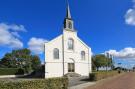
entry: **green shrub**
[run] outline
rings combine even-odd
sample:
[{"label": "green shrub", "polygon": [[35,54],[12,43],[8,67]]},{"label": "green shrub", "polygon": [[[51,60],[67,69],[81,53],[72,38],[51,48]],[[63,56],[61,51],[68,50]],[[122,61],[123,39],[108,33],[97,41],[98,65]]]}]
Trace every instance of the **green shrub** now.
[{"label": "green shrub", "polygon": [[0,75],[13,75],[24,74],[24,69],[18,68],[0,68]]},{"label": "green shrub", "polygon": [[96,74],[94,73],[90,73],[89,76],[91,81],[95,81],[96,79]]},{"label": "green shrub", "polygon": [[107,71],[109,72],[104,71],[100,71],[98,72],[94,72],[89,74],[90,79],[91,81],[95,81],[100,80],[106,78],[111,77],[118,74],[118,72],[116,71]]},{"label": "green shrub", "polygon": [[24,80],[14,81],[16,80],[12,81],[0,81],[0,89],[67,89],[68,85],[68,78],[62,77],[64,78],[57,78],[43,79],[38,79],[28,80]]},{"label": "green shrub", "polygon": [[24,74],[24,69],[21,68],[19,69],[18,70],[15,74],[16,75]]}]

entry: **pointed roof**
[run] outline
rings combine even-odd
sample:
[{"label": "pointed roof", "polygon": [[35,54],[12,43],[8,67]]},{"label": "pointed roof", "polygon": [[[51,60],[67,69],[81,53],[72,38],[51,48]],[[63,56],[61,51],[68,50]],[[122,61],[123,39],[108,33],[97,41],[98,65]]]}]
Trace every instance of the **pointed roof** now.
[{"label": "pointed roof", "polygon": [[66,18],[71,19],[70,7],[69,6],[68,0],[67,1],[67,11]]}]

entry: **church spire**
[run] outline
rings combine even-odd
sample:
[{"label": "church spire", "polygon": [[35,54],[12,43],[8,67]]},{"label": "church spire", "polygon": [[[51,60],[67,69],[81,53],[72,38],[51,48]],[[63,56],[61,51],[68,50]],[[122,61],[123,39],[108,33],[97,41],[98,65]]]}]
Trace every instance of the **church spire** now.
[{"label": "church spire", "polygon": [[71,19],[70,7],[69,6],[68,0],[67,1],[67,13],[66,18]]},{"label": "church spire", "polygon": [[71,17],[70,9],[69,5],[68,0],[67,1],[67,5],[66,16],[64,22],[64,29],[70,31],[75,31],[74,28],[74,23]]}]

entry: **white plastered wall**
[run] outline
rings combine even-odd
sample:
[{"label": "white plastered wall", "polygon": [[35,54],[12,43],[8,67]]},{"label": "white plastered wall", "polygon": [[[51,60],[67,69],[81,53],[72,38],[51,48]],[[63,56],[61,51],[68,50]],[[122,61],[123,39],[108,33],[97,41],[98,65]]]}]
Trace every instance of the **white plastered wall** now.
[{"label": "white plastered wall", "polygon": [[[90,65],[91,67],[91,60],[90,62],[91,56],[89,55],[91,51],[91,50],[88,46],[81,41],[77,36],[77,32],[75,32],[64,30],[63,34],[64,36],[64,58],[65,64],[64,62],[65,68],[65,74],[68,73],[68,63],[70,62],[69,59],[74,59],[75,63],[75,72],[84,76],[88,76],[90,71],[91,71]],[[71,38],[74,40],[74,50],[68,50],[68,39]],[[82,60],[81,57],[81,51],[85,51],[86,54],[85,59],[86,60]]]},{"label": "white plastered wall", "polygon": [[[91,72],[91,48],[90,48],[77,37],[77,32],[67,31],[69,30],[63,30],[63,35],[61,35],[57,37],[53,40],[47,43],[45,43],[45,71],[46,71],[45,76],[46,78],[59,77],[63,76],[63,58],[62,39],[64,39],[64,74],[68,73],[68,65],[66,65],[72,61],[69,59],[73,59],[75,62],[75,72],[83,76],[88,76],[89,72]],[[74,50],[68,50],[67,44],[68,42],[69,37],[70,39],[71,37],[74,41]],[[59,54],[59,59],[54,59],[53,56],[53,50],[54,48],[58,48],[60,53]],[[85,51],[86,55],[84,60],[81,59],[81,51]]]},{"label": "white plastered wall", "polygon": [[[45,69],[46,73],[45,71],[45,77],[48,78],[55,77],[59,77],[63,76],[63,66],[62,59],[63,61],[62,54],[62,35],[60,35],[60,36],[51,41],[47,43],[45,43]],[[54,48],[58,48],[59,50],[59,59],[54,59],[53,56],[53,52]]]}]

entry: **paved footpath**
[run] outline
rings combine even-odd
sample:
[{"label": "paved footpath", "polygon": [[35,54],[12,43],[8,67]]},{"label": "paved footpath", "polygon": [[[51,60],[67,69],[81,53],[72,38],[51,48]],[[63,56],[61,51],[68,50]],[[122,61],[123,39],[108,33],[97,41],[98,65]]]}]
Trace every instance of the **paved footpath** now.
[{"label": "paved footpath", "polygon": [[104,80],[102,80],[94,85],[93,86],[89,86],[89,87],[83,89],[135,89],[135,73],[131,72],[129,73],[127,73],[119,75],[116,77]]},{"label": "paved footpath", "polygon": [[86,83],[81,84],[74,86],[67,88],[70,89],[84,89],[89,86],[91,86],[97,83],[93,82],[88,82]]}]

